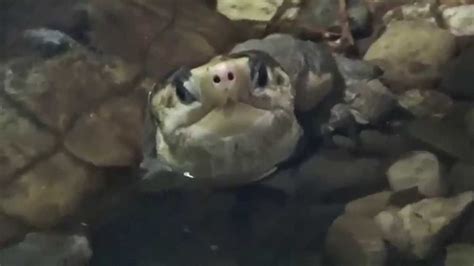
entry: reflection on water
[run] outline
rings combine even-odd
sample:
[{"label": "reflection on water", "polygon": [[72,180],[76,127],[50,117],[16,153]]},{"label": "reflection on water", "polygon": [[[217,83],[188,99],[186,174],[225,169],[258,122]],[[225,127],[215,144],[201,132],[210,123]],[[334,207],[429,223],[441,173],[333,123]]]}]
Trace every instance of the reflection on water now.
[{"label": "reflection on water", "polygon": [[[339,0],[309,1],[101,0],[57,1],[5,0],[1,9],[0,74],[2,81],[0,89],[0,266],[90,265],[95,266],[178,266],[327,265],[331,266],[474,265],[474,214],[472,206],[474,199],[474,41],[474,1],[381,1]],[[227,177],[216,182],[202,173],[217,171]],[[232,52],[238,54],[217,59],[213,56]]]}]

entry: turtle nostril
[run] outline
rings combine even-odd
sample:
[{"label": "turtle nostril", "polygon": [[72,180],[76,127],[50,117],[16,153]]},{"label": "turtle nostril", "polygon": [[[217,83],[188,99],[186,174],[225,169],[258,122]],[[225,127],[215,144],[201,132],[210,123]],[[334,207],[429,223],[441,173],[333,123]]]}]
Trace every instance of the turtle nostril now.
[{"label": "turtle nostril", "polygon": [[215,75],[213,78],[214,83],[220,83],[221,80],[219,76]]},{"label": "turtle nostril", "polygon": [[227,76],[229,80],[233,80],[234,78],[234,74],[231,72],[229,72]]}]

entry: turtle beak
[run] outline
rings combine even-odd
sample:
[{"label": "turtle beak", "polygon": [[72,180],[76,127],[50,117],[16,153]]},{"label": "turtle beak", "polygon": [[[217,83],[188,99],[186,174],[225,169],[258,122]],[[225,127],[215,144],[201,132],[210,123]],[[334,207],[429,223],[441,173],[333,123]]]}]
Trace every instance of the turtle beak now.
[{"label": "turtle beak", "polygon": [[242,59],[240,60],[231,60],[220,62],[206,68],[202,82],[205,82],[207,86],[203,86],[202,96],[211,102],[213,106],[222,107],[229,104],[238,102],[243,97],[249,93],[250,81],[250,73],[247,60]]}]

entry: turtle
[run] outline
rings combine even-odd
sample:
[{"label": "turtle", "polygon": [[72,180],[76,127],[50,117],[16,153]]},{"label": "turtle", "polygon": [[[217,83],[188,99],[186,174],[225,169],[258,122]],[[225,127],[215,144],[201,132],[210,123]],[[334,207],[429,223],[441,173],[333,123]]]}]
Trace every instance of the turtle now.
[{"label": "turtle", "polygon": [[251,39],[235,45],[230,51],[220,54],[201,64],[190,66],[183,66],[173,70],[154,86],[148,96],[147,116],[141,168],[143,172],[144,189],[153,189],[155,183],[162,189],[164,185],[173,187],[190,183],[216,187],[227,187],[247,185],[267,179],[280,170],[297,164],[315,149],[319,140],[323,139],[325,133],[323,129],[329,120],[332,108],[342,97],[345,85],[344,77],[329,46],[325,44],[299,39],[287,33],[274,33],[259,39]]}]

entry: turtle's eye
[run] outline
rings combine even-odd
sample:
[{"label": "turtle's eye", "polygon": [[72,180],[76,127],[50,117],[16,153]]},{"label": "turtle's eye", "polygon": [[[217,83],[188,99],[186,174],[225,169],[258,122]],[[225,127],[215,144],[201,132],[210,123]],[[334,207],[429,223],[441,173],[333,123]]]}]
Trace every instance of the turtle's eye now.
[{"label": "turtle's eye", "polygon": [[191,94],[182,81],[179,80],[175,82],[176,94],[180,101],[185,104],[189,104],[195,101],[196,101],[196,97],[192,94]]}]

